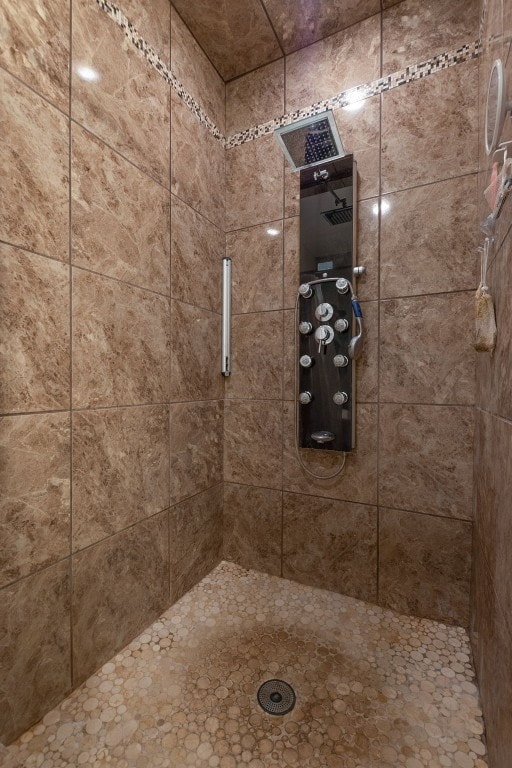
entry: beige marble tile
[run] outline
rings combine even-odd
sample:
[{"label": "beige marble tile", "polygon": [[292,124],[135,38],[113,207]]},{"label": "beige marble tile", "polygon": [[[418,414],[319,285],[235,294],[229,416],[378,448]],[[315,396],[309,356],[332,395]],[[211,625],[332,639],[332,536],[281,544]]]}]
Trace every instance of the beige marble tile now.
[{"label": "beige marble tile", "polygon": [[73,556],[73,682],[76,686],[96,670],[165,610],[169,603],[169,571],[168,512],[162,512]]},{"label": "beige marble tile", "polygon": [[409,83],[406,87],[396,88],[382,95],[382,192],[390,192],[405,189],[427,183],[455,177],[474,172],[477,166],[477,98],[478,62],[470,61],[438,73],[434,76]]},{"label": "beige marble tile", "polygon": [[290,53],[332,35],[342,29],[349,27],[375,14],[379,14],[381,8],[379,0],[344,0],[334,3],[329,0],[320,0],[313,4],[305,0],[263,0],[265,6],[285,53]]},{"label": "beige marble tile", "polygon": [[379,296],[379,215],[378,199],[359,201],[357,209],[357,230],[354,263],[365,268],[366,272],[355,281],[355,287],[359,300],[376,300]]},{"label": "beige marble tile", "polygon": [[245,568],[250,568],[277,576],[281,575],[282,506],[282,492],[278,490],[226,483],[224,487],[223,542],[223,555],[227,560],[237,563]]},{"label": "beige marble tile", "polygon": [[171,486],[171,503],[175,504],[188,497],[204,491],[222,481],[223,471],[223,401],[208,401],[206,402],[172,403],[170,408]]},{"label": "beige marble tile", "polygon": [[67,112],[69,104],[69,32],[70,12],[69,3],[63,3],[58,0],[25,0],[25,2],[3,5],[0,11],[0,63],[29,86]]},{"label": "beige marble tile", "polygon": [[0,310],[3,331],[0,357],[2,361],[0,377],[0,410],[7,412],[69,408],[69,271],[67,265],[6,245],[0,245]]},{"label": "beige marble tile", "polygon": [[175,9],[171,5],[171,68],[173,73],[189,93],[223,133],[225,132],[225,106],[226,90],[224,82]]},{"label": "beige marble tile", "polygon": [[222,485],[221,483],[171,508],[169,515],[170,535],[170,585],[171,605],[209,573],[222,558],[222,506],[223,502]]},{"label": "beige marble tile", "polygon": [[72,136],[72,261],[76,265],[168,295],[170,287],[170,215],[169,192],[89,133],[73,125]]},{"label": "beige marble tile", "polygon": [[282,309],[283,303],[283,225],[281,220],[227,233],[226,238],[226,255],[232,259],[232,310],[234,314]]},{"label": "beige marble tile", "polygon": [[472,516],[472,477],[474,416],[471,408],[438,406],[398,405],[380,404],[379,498],[382,505],[445,516],[470,520]]},{"label": "beige marble tile", "polygon": [[171,178],[171,191],[177,196],[222,230],[224,229],[225,211],[224,185],[225,181],[225,151],[223,146],[192,113],[173,90],[171,99],[172,119],[171,144],[172,169]]},{"label": "beige marble tile", "polygon": [[167,64],[170,60],[171,28],[171,6],[168,0],[123,0],[121,8],[123,12],[144,39],[159,55]]},{"label": "beige marble tile", "polygon": [[300,177],[299,173],[291,169],[289,163],[285,161],[284,164],[284,214],[285,218],[298,216],[300,211]]},{"label": "beige marble tile", "polygon": [[[346,462],[342,473],[333,479],[315,479],[301,468],[296,457],[294,432],[295,428],[294,407],[291,402],[285,402],[283,418],[284,423],[283,438],[283,489],[297,493],[312,494],[316,497],[324,497],[368,504],[375,504],[377,499],[377,406],[372,404],[358,405],[356,413],[356,445],[354,450],[346,455]],[[308,468],[320,475],[332,474],[340,465],[342,455],[338,452],[301,449],[301,458]]]},{"label": "beige marble tile", "polygon": [[294,399],[295,387],[295,368],[297,364],[295,314],[294,310],[284,310],[283,316],[283,398],[290,401]]},{"label": "beige marble tile", "polygon": [[382,18],[383,72],[387,74],[404,68],[409,65],[425,60],[439,53],[456,49],[478,38],[479,4],[478,0],[472,0],[468,3],[463,0],[451,0],[448,4],[442,0],[406,0],[398,5],[386,10]]},{"label": "beige marble tile", "polygon": [[380,508],[379,513],[379,602],[387,607],[402,612],[467,627],[469,619],[469,590],[471,559],[471,527],[470,523],[391,509]]},{"label": "beige marble tile", "polygon": [[279,44],[261,4],[258,0],[221,0],[213,5],[207,0],[195,0],[194,4],[186,0],[175,0],[174,5],[186,23],[195,38],[224,80],[229,80],[280,57],[282,53]]},{"label": "beige marble tile", "polygon": [[81,550],[170,506],[169,461],[169,413],[167,405],[128,408],[105,409],[94,411],[78,412],[73,415],[73,550]]},{"label": "beige marble tile", "polygon": [[386,195],[382,199],[381,234],[381,296],[385,298],[398,296],[475,289],[477,282],[477,248],[481,238],[478,231],[476,174]]},{"label": "beige marble tile", "polygon": [[284,307],[294,309],[298,290],[300,282],[300,218],[298,215],[291,218],[286,218],[283,223],[284,225],[284,250],[283,301]]},{"label": "beige marble tile", "polygon": [[237,230],[265,222],[272,222],[283,217],[283,156],[273,136],[266,136],[227,150],[226,155],[226,231]]},{"label": "beige marble tile", "polygon": [[381,110],[381,96],[374,96],[350,106],[334,110],[334,115],[345,151],[353,154],[357,165],[357,199],[361,200],[376,196],[379,192],[380,157],[381,139],[380,130]]},{"label": "beige marble tile", "polygon": [[[243,764],[313,768],[354,768],[358,766],[412,766],[427,754],[424,765],[487,768],[484,730],[468,635],[464,628],[406,616],[349,597],[221,562],[217,568],[143,632],[77,690],[9,748],[5,768],[30,764],[43,754],[48,768],[97,757],[107,763],[144,763],[148,755],[153,765],[206,765],[218,762],[222,768]],[[297,693],[296,707],[285,717],[266,716],[255,695],[262,682],[278,677],[289,681]]]},{"label": "beige marble tile", "polygon": [[283,493],[283,577],[313,586],[317,586],[366,600],[375,601],[377,582],[377,507],[348,503],[344,501],[317,498],[300,494]]},{"label": "beige marble tile", "polygon": [[340,92],[357,85],[377,79],[380,75],[380,16],[376,15],[309,46],[286,57],[286,112],[306,107],[315,102],[329,98]]},{"label": "beige marble tile", "polygon": [[454,404],[473,404],[475,395],[475,354],[473,346],[474,312],[474,292],[462,292],[449,294],[396,299],[381,302],[380,335],[380,399],[389,402],[398,402]]},{"label": "beige marble tile", "polygon": [[209,221],[173,195],[171,195],[171,289],[172,297],[216,312],[221,312],[221,293],[222,259],[225,254],[225,233]]},{"label": "beige marble tile", "polygon": [[3,492],[0,504],[0,537],[2,544],[0,555],[0,586],[3,586],[67,556],[69,552],[70,508],[70,432],[69,415],[54,413],[25,416],[1,417],[0,422],[0,484]]},{"label": "beige marble tile", "polygon": [[224,427],[224,480],[229,482],[280,489],[282,484],[281,463],[282,422],[281,401],[225,400]]},{"label": "beige marble tile", "polygon": [[283,114],[285,110],[284,101],[284,57],[255,70],[226,84],[226,133],[229,135],[256,125],[266,122]]},{"label": "beige marble tile", "polygon": [[[169,150],[170,115],[169,107],[170,89],[163,79],[126,39],[123,32],[97,5],[86,0],[75,0],[73,8],[72,63],[72,95],[71,106],[73,118],[90,130],[144,171],[168,187],[170,163]],[[97,79],[92,81],[79,76],[83,66],[91,68],[97,73]]]},{"label": "beige marble tile", "polygon": [[278,311],[234,315],[232,319],[231,348],[231,358],[232,372],[225,382],[225,394],[227,398],[248,398],[276,400],[282,398],[283,376],[283,313]]},{"label": "beige marble tile", "polygon": [[71,689],[70,650],[70,639],[69,560],[65,560],[0,591],[0,647],[2,651],[0,662],[0,741],[7,743],[16,738],[62,700]]},{"label": "beige marble tile", "polygon": [[78,269],[73,269],[73,402],[75,407],[144,404],[169,400],[170,358],[169,300],[165,297]]},{"label": "beige marble tile", "polygon": [[[509,234],[500,252],[496,258],[494,282],[495,286],[494,293],[496,322],[498,330],[496,347],[492,362],[492,382],[493,394],[492,399],[497,414],[508,419],[512,419],[512,395],[510,387],[512,368],[512,338],[509,332],[512,301],[511,297],[512,283],[510,272],[510,260],[512,252],[512,235]],[[488,404],[484,403],[484,407],[488,408]]]},{"label": "beige marble tile", "polygon": [[175,300],[171,301],[171,336],[172,342],[171,375],[170,388],[172,401],[205,400],[217,400],[222,398],[224,389],[223,378],[220,371],[221,349],[220,351],[221,322],[220,315]]},{"label": "beige marble tile", "polygon": [[0,74],[0,91],[4,109],[2,121],[2,145],[1,160],[4,177],[9,180],[2,199],[2,212],[0,228],[0,238],[13,244],[62,260],[68,260],[69,177],[68,172],[69,142],[69,121],[65,116],[3,70]]}]

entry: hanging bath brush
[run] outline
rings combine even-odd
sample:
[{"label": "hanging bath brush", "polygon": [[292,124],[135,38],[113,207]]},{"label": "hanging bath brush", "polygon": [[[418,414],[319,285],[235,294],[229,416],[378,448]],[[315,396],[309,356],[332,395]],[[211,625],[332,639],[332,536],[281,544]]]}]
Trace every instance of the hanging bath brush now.
[{"label": "hanging bath brush", "polygon": [[476,335],[474,344],[476,351],[482,352],[487,351],[493,354],[496,342],[497,331],[495,317],[494,304],[486,282],[487,267],[489,251],[491,244],[491,239],[487,237],[484,242],[484,246],[481,250],[481,278],[480,283],[476,292],[475,302],[476,306],[476,320],[475,325]]}]

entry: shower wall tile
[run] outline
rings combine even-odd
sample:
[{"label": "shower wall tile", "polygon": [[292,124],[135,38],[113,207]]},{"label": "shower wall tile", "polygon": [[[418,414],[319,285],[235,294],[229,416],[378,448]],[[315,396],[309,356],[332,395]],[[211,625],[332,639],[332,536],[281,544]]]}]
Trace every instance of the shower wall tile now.
[{"label": "shower wall tile", "polygon": [[73,403],[75,407],[126,405],[163,402],[169,399],[170,361],[169,300],[165,297],[78,269],[73,269]]},{"label": "shower wall tile", "polygon": [[159,616],[169,603],[169,567],[168,512],[163,512],[105,540],[73,556],[73,685],[79,684]]},{"label": "shower wall tile", "polygon": [[224,438],[224,453],[225,481],[235,483],[280,489],[282,485],[281,469],[282,439],[282,401],[226,400],[224,420],[225,427]]},{"label": "shower wall tile", "polygon": [[283,222],[279,220],[226,234],[226,255],[233,259],[232,272],[232,310],[234,314],[282,309],[283,303]]},{"label": "shower wall tile", "polygon": [[359,599],[376,602],[377,546],[377,511],[376,507],[328,499],[316,499],[313,504],[311,497],[293,493],[283,493],[283,576],[302,583],[343,593]]},{"label": "shower wall tile", "polygon": [[220,352],[221,320],[219,315],[194,306],[173,300],[171,304],[171,346],[172,350],[170,384],[172,401],[208,400],[217,400],[223,397],[223,379],[220,372]]},{"label": "shower wall tile", "polygon": [[403,405],[381,404],[380,413],[379,498],[382,505],[438,515],[469,520],[472,516],[472,501],[473,441],[474,419],[472,408],[425,405]]},{"label": "shower wall tile", "polygon": [[364,342],[360,356],[356,363],[356,392],[358,402],[376,402],[378,398],[379,378],[379,306],[377,301],[365,302],[360,302],[364,318]]},{"label": "shower wall tile", "polygon": [[225,252],[225,234],[209,221],[175,196],[171,194],[171,275],[172,297],[212,311],[221,312],[221,260]]},{"label": "shower wall tile", "polygon": [[171,28],[171,7],[168,0],[123,0],[120,7],[129,20],[150,46],[152,46],[159,55],[167,64],[170,60]]},{"label": "shower wall tile", "polygon": [[0,352],[0,409],[4,412],[47,410],[69,408],[69,270],[65,264],[6,245],[0,245],[0,312],[3,331]]},{"label": "shower wall tile", "polygon": [[276,400],[282,397],[283,355],[283,313],[279,311],[253,313],[233,316],[232,331],[232,375],[225,381],[225,394],[227,398],[248,398]]},{"label": "shower wall tile", "polygon": [[2,44],[0,50],[0,64],[36,91],[67,112],[69,100],[69,30],[70,12],[69,3],[63,3],[58,0],[43,0],[36,4],[28,2],[3,5],[0,17],[0,26],[2,30]]},{"label": "shower wall tile", "polygon": [[296,330],[295,311],[286,309],[283,313],[283,399],[291,401],[294,399],[296,365],[297,365],[295,353],[295,336]]},{"label": "shower wall tile", "polygon": [[73,550],[80,550],[170,506],[169,476],[169,414],[167,405],[154,406],[108,409],[75,413],[73,417]]},{"label": "shower wall tile", "polygon": [[172,171],[171,176],[171,191],[177,196],[209,220],[219,228],[224,230],[225,210],[224,188],[225,172],[225,151],[221,142],[213,137],[206,127],[200,123],[173,90],[171,98],[172,119],[171,144]]},{"label": "shower wall tile", "polygon": [[433,403],[456,405],[474,404],[475,388],[475,355],[473,346],[474,310],[474,294],[469,292],[396,299],[381,302],[381,318],[380,357],[381,363],[380,386],[380,400],[391,402]]},{"label": "shower wall tile", "polygon": [[283,155],[272,135],[252,141],[226,151],[226,231],[237,230],[264,222],[272,222],[283,217]]},{"label": "shower wall tile", "polygon": [[362,200],[379,195],[380,152],[381,130],[380,122],[381,118],[381,96],[373,96],[359,103],[357,110],[352,106],[341,108],[334,110],[334,116],[345,151],[353,154],[357,164],[357,199]]},{"label": "shower wall tile", "polygon": [[284,97],[284,74],[285,62],[282,58],[234,80],[226,84],[226,134],[229,135],[265,122],[272,118],[283,114],[285,110]]},{"label": "shower wall tile", "polygon": [[471,563],[471,527],[470,523],[391,509],[380,508],[379,513],[379,603],[394,610],[453,624],[468,626],[469,618],[469,587]]},{"label": "shower wall tile", "polygon": [[384,298],[411,295],[475,289],[477,282],[477,248],[480,240],[477,223],[477,178],[474,174],[387,195],[382,198],[383,213],[381,219],[381,294]]},{"label": "shower wall tile", "polygon": [[283,305],[287,308],[294,309],[300,280],[300,216],[296,216],[284,219],[284,250],[283,263],[284,267],[283,284]]},{"label": "shower wall tile", "polygon": [[380,75],[380,57],[381,51],[380,16],[376,15],[294,53],[286,57],[286,111],[288,112],[305,107],[315,102],[323,100],[354,86],[377,79]]},{"label": "shower wall tile", "polygon": [[[355,449],[347,455],[344,471],[335,478],[320,480],[312,477],[300,467],[295,451],[295,414],[293,402],[285,402],[283,406],[283,486],[284,490],[309,495],[311,504],[316,504],[320,497],[370,504],[376,504],[377,498],[377,405],[358,405],[356,413],[357,435]],[[316,473],[326,475],[331,474],[340,466],[341,454],[337,452],[324,452],[311,449],[301,449],[301,456],[306,466]]]},{"label": "shower wall tile", "polygon": [[171,70],[189,93],[223,133],[225,132],[225,86],[224,82],[175,9],[171,5]]},{"label": "shower wall tile", "polygon": [[375,199],[359,201],[357,209],[357,225],[355,259],[355,263],[365,267],[365,273],[356,280],[356,289],[359,300],[374,300],[379,299],[379,201]]},{"label": "shower wall tile", "polygon": [[70,506],[70,415],[63,413],[51,413],[26,416],[0,417],[0,485],[2,492],[0,503],[0,538],[2,545],[0,552],[0,588],[10,583],[67,556],[69,552]]},{"label": "shower wall tile", "polygon": [[461,66],[439,72],[434,76],[411,82],[405,87],[397,88],[382,94],[382,192],[390,192],[410,188],[418,185],[455,177],[475,172],[477,165],[477,109],[478,61],[470,61]]},{"label": "shower wall tile", "polygon": [[284,218],[298,216],[300,207],[300,187],[298,174],[292,170],[288,162],[284,161]]},{"label": "shower wall tile", "polygon": [[[169,186],[169,144],[170,116],[169,107],[170,89],[161,76],[153,70],[131,45],[125,44],[122,30],[108,18],[98,5],[87,0],[74,0],[73,10],[72,61],[72,116],[79,122],[165,186]],[[80,67],[86,65],[98,72],[98,79],[91,82],[80,77]]]},{"label": "shower wall tile", "polygon": [[177,600],[212,570],[222,558],[222,518],[223,496],[222,483],[171,508],[169,513],[170,559],[170,586],[171,604]]},{"label": "shower wall tile", "polygon": [[70,601],[69,560],[65,560],[0,591],[0,647],[2,651],[0,663],[0,742],[9,743],[22,733],[65,697],[71,688],[70,649]]},{"label": "shower wall tile", "polygon": [[[501,250],[496,258],[494,284],[494,295],[496,303],[495,312],[498,331],[496,347],[492,362],[492,373],[493,391],[491,400],[494,404],[497,415],[512,420],[512,394],[510,384],[512,377],[512,341],[511,334],[503,330],[509,328],[512,309],[512,277],[510,273],[510,267],[512,255],[512,234],[509,233]],[[488,408],[489,404],[485,402],[484,407]]]},{"label": "shower wall tile", "polygon": [[9,184],[3,197],[0,230],[0,239],[60,260],[68,260],[68,223],[69,183],[68,171],[69,141],[69,121],[64,115],[6,72],[0,71],[0,86],[4,108],[2,120],[2,166],[5,179],[9,179]]},{"label": "shower wall tile", "polygon": [[380,0],[343,0],[343,2],[333,3],[329,0],[320,0],[312,4],[307,0],[264,0],[264,4],[267,9],[273,25],[285,52],[290,53],[313,43],[357,23],[364,19],[380,12]]},{"label": "shower wall tile", "polygon": [[72,131],[72,260],[74,264],[163,294],[170,294],[170,230],[169,192],[89,133],[74,125]]},{"label": "shower wall tile", "polygon": [[395,72],[407,66],[429,58],[441,52],[453,50],[477,38],[479,33],[479,0],[449,0],[431,0],[424,2],[417,0],[406,0],[397,6],[387,9],[383,14],[382,21],[383,73]]},{"label": "shower wall tile", "polygon": [[207,490],[223,481],[223,401],[207,401],[207,402],[173,403],[170,407],[170,439],[171,461],[170,471],[171,483],[171,504],[175,504],[186,498]]},{"label": "shower wall tile", "polygon": [[224,487],[223,557],[246,568],[261,571],[277,576],[281,575],[282,506],[282,491],[258,487],[226,483]]}]

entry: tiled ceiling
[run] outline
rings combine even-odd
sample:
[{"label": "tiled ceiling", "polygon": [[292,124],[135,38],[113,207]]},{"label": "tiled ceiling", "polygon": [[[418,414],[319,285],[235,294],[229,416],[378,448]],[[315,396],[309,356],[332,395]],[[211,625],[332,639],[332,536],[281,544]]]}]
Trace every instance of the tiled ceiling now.
[{"label": "tiled ceiling", "polygon": [[[174,5],[220,74],[226,81],[266,64],[349,26],[380,11],[381,0],[172,0]],[[396,0],[382,0],[383,7],[395,4]]]}]

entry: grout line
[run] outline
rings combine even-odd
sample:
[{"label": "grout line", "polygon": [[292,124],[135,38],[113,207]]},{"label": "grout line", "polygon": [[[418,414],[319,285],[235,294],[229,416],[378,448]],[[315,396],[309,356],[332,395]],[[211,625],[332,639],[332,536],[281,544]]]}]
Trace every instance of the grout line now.
[{"label": "grout line", "polygon": [[[53,102],[47,97],[38,91],[32,86],[26,82],[17,75],[10,71],[7,67],[0,63],[0,71],[4,72],[47,104],[56,110],[68,120],[70,120],[70,114],[65,112],[63,109]],[[68,91],[69,93],[69,86]]]},{"label": "grout line", "polygon": [[[376,523],[377,527],[376,534],[376,601],[378,605],[380,601],[380,497],[379,489],[380,485],[380,417],[381,351],[381,245],[382,221],[382,130],[383,95],[379,96],[379,153],[378,176],[378,210],[377,231],[378,235],[377,248],[377,350],[377,408],[376,457],[376,496],[377,510]],[[383,63],[383,13],[381,13],[380,20],[380,71],[382,77]]]},{"label": "grout line", "polygon": [[[70,425],[69,442],[69,480],[70,484],[69,493],[69,563],[70,597],[69,607],[70,617],[70,683],[72,689],[74,682],[74,614],[73,610],[74,602],[74,587],[72,553],[73,549],[73,404],[73,299],[72,235],[72,123],[69,119],[68,130],[68,224],[69,273],[69,421]],[[69,41],[69,100],[68,109],[71,116],[72,89],[73,33],[73,3],[71,0],[70,6]]]},{"label": "grout line", "polygon": [[273,22],[263,0],[260,0],[260,4],[267,19],[283,57],[286,55],[284,49],[283,44],[276,30]]}]

